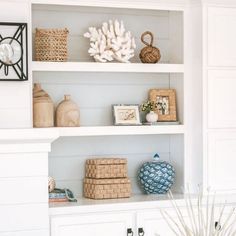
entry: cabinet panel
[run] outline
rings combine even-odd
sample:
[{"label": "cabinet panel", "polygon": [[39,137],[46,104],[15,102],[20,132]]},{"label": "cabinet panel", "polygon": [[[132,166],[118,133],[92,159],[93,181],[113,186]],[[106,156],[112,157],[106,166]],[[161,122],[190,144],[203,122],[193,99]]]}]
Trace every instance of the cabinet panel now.
[{"label": "cabinet panel", "polygon": [[236,34],[234,29],[236,28],[236,8],[216,7],[209,7],[208,10],[208,66],[236,66],[236,45],[235,43],[236,39]]},{"label": "cabinet panel", "polygon": [[236,132],[225,132],[213,132],[208,134],[208,149],[207,168],[204,168],[204,171],[206,171],[207,180],[207,185],[213,189],[219,191],[225,191],[227,190],[232,191],[236,191],[236,174],[235,170],[236,160]]},{"label": "cabinet panel", "polygon": [[48,176],[48,154],[46,153],[7,153],[1,154],[0,152],[0,159],[1,163],[0,168],[0,177],[24,177],[43,176]]},{"label": "cabinet panel", "polygon": [[[47,203],[48,201],[48,190],[47,186],[48,182],[48,178],[46,177],[28,177],[22,178],[24,177],[20,178],[1,178],[0,181],[0,189],[3,189],[5,193],[0,195],[0,201],[1,205],[6,204],[18,204],[39,203]],[[30,192],[31,194],[28,193]]]},{"label": "cabinet panel", "polygon": [[236,70],[212,70],[208,72],[208,87],[207,91],[208,95],[207,96],[208,100],[207,104],[208,104],[207,108],[208,112],[208,124],[209,128],[225,128],[236,127],[236,106],[233,104],[236,100]]},{"label": "cabinet panel", "polygon": [[8,232],[0,233],[0,236],[49,236],[49,229],[44,229],[46,230],[40,230],[26,231],[22,231]]},{"label": "cabinet panel", "polygon": [[[142,228],[145,234],[145,236],[175,236],[175,235],[170,228],[162,216],[159,210],[155,210],[151,211],[147,211],[140,213],[137,214],[137,226],[138,228]],[[171,217],[172,216],[176,221],[177,218],[177,214],[176,216],[175,210],[171,209],[165,209]],[[188,218],[187,215],[187,211],[186,213],[183,209],[183,215],[187,223]]]},{"label": "cabinet panel", "polygon": [[133,230],[134,226],[133,222],[134,218],[133,214],[125,213],[108,214],[104,213],[105,214],[90,214],[73,216],[55,217],[51,217],[51,236],[76,236],[81,235],[92,236],[96,235],[97,236],[111,236],[109,235],[118,236],[127,236],[127,229],[130,228]]},{"label": "cabinet panel", "polygon": [[17,204],[13,205],[0,205],[0,232],[17,231],[45,229],[49,227],[48,214],[48,204],[34,204],[20,205]]}]

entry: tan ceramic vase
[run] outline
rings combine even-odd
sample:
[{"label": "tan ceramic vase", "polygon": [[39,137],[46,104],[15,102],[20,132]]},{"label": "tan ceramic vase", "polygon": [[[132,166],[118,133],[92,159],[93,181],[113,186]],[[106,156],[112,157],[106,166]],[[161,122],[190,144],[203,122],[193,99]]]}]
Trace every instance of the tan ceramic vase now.
[{"label": "tan ceramic vase", "polygon": [[35,85],[34,83],[33,94],[33,126],[38,128],[49,127],[53,127],[54,125],[54,107],[53,102],[49,95],[41,88],[41,85],[36,83]]},{"label": "tan ceramic vase", "polygon": [[71,100],[70,95],[65,95],[63,101],[58,104],[56,111],[56,126],[59,127],[76,127],[80,126],[80,117],[79,108],[76,103]]}]

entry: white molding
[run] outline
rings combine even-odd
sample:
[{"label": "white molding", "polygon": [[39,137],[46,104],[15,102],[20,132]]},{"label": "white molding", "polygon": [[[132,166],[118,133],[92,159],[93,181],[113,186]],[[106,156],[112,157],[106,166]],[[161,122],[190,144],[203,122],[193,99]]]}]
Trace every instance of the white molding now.
[{"label": "white molding", "polygon": [[[142,125],[140,126],[101,126],[69,127],[65,127],[43,128],[21,129],[0,130],[0,145],[5,145],[6,148],[8,144],[9,145],[18,145],[23,148],[24,145],[30,145],[33,147],[35,144],[37,149],[37,144],[44,144],[46,145],[51,143],[60,137],[77,136],[77,137],[84,136],[105,136],[128,135],[142,135],[175,134],[184,134],[185,130],[185,125],[158,125],[154,126]],[[4,147],[2,150],[5,150]],[[1,152],[1,146],[0,151]]]},{"label": "white molding", "polygon": [[[62,215],[82,214],[85,213],[85,214],[103,212],[108,212],[112,209],[113,213],[117,211],[127,211],[132,212],[130,211],[140,212],[144,210],[149,210],[165,208],[165,209],[172,208],[171,202],[167,195],[158,195],[152,194],[154,195],[135,195],[130,198],[121,199],[99,200],[94,200],[83,198],[78,198],[78,203],[50,203],[49,215],[54,217],[58,217]],[[222,204],[222,202],[232,203],[236,202],[236,195],[228,193],[229,194],[219,194],[215,196],[215,204]],[[178,206],[186,206],[186,200],[183,194],[174,194],[174,198]],[[197,195],[191,195],[192,203],[193,205],[197,205]],[[206,195],[203,200],[206,201]]]},{"label": "white molding", "polygon": [[42,129],[35,129],[31,128],[33,129],[0,129],[0,144],[13,143],[39,143],[37,142],[44,143],[50,143],[57,139],[59,136],[58,132],[57,131],[52,129],[49,133],[48,130]]},{"label": "white molding", "polygon": [[32,64],[32,71],[34,72],[51,71],[55,71],[60,72],[58,71],[71,72],[118,72],[123,73],[121,72],[136,73],[184,73],[184,64],[153,64],[131,63],[106,63],[84,62],[38,62],[34,61]]},{"label": "white molding", "polygon": [[52,4],[61,5],[82,6],[101,7],[120,8],[139,9],[160,10],[180,10],[180,11],[184,10],[184,7],[190,2],[187,0],[150,0],[146,1],[142,0],[133,1],[129,0],[122,0],[118,1],[114,0],[95,0],[89,1],[83,0],[77,1],[79,0],[66,0],[68,1],[62,0],[30,0],[32,4]]},{"label": "white molding", "polygon": [[174,134],[182,134],[186,131],[184,125],[168,125],[146,126],[142,125],[144,126],[103,126],[81,127],[67,128],[57,127],[59,128],[46,129],[44,129],[49,131],[54,130],[58,131],[60,137],[77,136],[75,137],[84,136],[106,136],[127,135],[143,135]]},{"label": "white molding", "polygon": [[215,6],[224,7],[236,7],[236,1],[234,0],[201,0],[202,4]]}]

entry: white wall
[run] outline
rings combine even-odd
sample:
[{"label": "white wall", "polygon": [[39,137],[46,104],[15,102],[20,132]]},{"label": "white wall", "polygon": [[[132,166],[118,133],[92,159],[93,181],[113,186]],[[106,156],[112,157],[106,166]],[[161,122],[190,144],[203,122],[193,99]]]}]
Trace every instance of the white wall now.
[{"label": "white wall", "polygon": [[[25,82],[4,82],[0,81],[0,128],[15,128],[30,127],[31,125],[31,73],[29,73],[29,81]],[[30,6],[27,1],[22,1],[0,0],[0,22],[24,22],[29,23],[30,15]],[[31,58],[31,51],[29,47],[29,58]],[[31,39],[29,36],[29,46],[31,45]],[[31,31],[29,28],[29,34]]]}]

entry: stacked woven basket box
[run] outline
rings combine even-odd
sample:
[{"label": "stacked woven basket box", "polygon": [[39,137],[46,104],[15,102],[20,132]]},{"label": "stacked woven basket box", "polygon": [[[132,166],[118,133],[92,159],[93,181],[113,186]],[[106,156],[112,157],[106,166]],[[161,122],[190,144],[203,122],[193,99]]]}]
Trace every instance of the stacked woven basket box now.
[{"label": "stacked woven basket box", "polygon": [[86,162],[85,172],[84,187],[84,196],[88,198],[97,199],[127,198],[131,196],[131,185],[130,181],[127,176],[127,160],[119,158],[101,158],[99,159],[88,159]]}]

